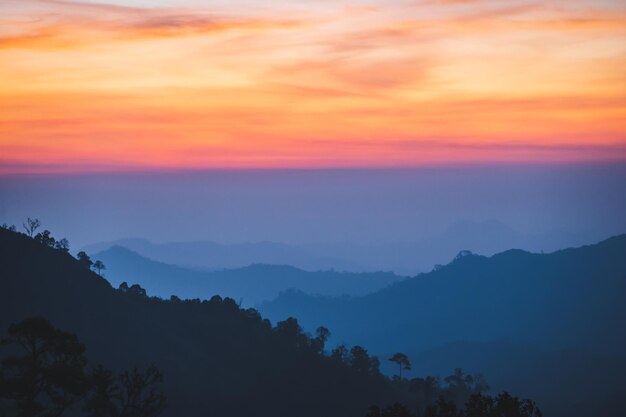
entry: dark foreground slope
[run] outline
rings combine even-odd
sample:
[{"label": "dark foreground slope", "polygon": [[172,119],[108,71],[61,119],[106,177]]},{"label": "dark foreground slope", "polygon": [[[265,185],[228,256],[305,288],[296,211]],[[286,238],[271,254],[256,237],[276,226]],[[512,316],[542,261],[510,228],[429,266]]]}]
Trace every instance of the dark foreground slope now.
[{"label": "dark foreground slope", "polygon": [[203,302],[165,301],[115,290],[103,279],[83,267],[68,254],[46,247],[23,235],[0,229],[0,329],[5,330],[10,323],[35,315],[45,316],[60,328],[77,334],[87,347],[87,355],[92,362],[120,368],[142,367],[154,363],[163,371],[169,406],[167,414],[171,416],[287,416],[362,416],[371,403],[387,404],[398,399],[387,380],[375,373],[364,374],[346,364],[321,355],[310,341],[289,324],[273,328],[254,311],[240,309],[233,300],[216,298]]},{"label": "dark foreground slope", "polygon": [[378,352],[389,352],[399,348],[414,351],[419,351],[458,341],[489,341],[501,339],[548,348],[578,348],[617,354],[626,353],[626,302],[626,234],[593,245],[546,254],[534,254],[519,250],[510,250],[489,258],[470,254],[458,257],[451,263],[434,271],[395,284],[367,296],[333,298],[313,297],[293,292],[286,293],[273,302],[261,306],[262,313],[275,320],[287,315],[297,316],[305,328],[321,323],[332,328],[338,341],[364,344]]}]

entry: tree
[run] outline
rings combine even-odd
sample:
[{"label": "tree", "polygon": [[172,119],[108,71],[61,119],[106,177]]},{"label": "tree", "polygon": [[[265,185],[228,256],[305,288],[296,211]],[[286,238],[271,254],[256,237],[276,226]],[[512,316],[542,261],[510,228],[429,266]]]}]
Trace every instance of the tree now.
[{"label": "tree", "polygon": [[366,374],[374,375],[379,373],[379,366],[380,364],[378,358],[374,357],[370,357],[366,349],[358,345],[353,347],[350,351],[349,360],[349,364],[358,372]]},{"label": "tree", "polygon": [[399,378],[402,379],[402,370],[411,370],[411,365],[409,359],[407,355],[403,353],[397,352],[388,360],[394,363],[396,363],[399,367]]},{"label": "tree", "polygon": [[159,370],[152,365],[143,372],[134,369],[131,372],[127,371],[121,374],[119,378],[120,390],[121,393],[119,397],[121,406],[119,417],[151,417],[156,416],[164,410],[166,401],[164,394],[157,392],[157,386],[162,382],[163,378]]},{"label": "tree", "polygon": [[165,409],[166,401],[165,395],[157,389],[162,380],[162,375],[156,367],[152,366],[142,372],[135,369],[123,373],[116,377],[110,371],[100,366],[93,370],[90,377],[92,386],[90,393],[86,400],[84,409],[89,417],[156,417]]},{"label": "tree", "polygon": [[480,394],[476,394],[471,396],[466,404],[465,413],[465,417],[498,417],[502,416],[509,417],[542,417],[542,413],[538,408],[535,403],[527,399],[520,399],[511,395],[507,392],[503,392],[494,398]]},{"label": "tree", "polygon": [[418,407],[418,414],[423,416],[423,412],[426,406],[433,403],[440,394],[441,390],[438,377],[427,376],[424,378],[412,378],[409,383],[409,388],[412,394],[417,401]]},{"label": "tree", "polygon": [[25,229],[26,233],[29,237],[33,237],[34,233],[41,225],[41,224],[40,220],[35,218],[33,219],[32,220],[29,216],[24,224],[23,222],[23,228]]},{"label": "tree", "polygon": [[91,269],[93,262],[89,256],[83,251],[81,251],[77,253],[77,258],[80,265],[87,269]]},{"label": "tree", "polygon": [[111,371],[105,368],[101,365],[93,369],[89,377],[91,389],[89,395],[86,399],[83,410],[87,412],[87,417],[113,417],[119,415],[119,407],[115,401],[120,396],[119,388],[116,383],[116,379]]},{"label": "tree", "polygon": [[446,400],[440,397],[436,402],[428,407],[427,408],[425,413],[425,417],[463,417],[462,411],[457,411],[457,407],[454,401]]},{"label": "tree", "polygon": [[55,249],[57,249],[67,253],[68,252],[70,247],[68,239],[64,238],[58,240],[55,245]]},{"label": "tree", "polygon": [[93,264],[93,268],[97,270],[98,275],[101,275],[101,271],[106,269],[106,268],[103,262],[99,260],[96,260]]},{"label": "tree", "polygon": [[15,225],[9,225],[5,223],[3,223],[0,227],[1,228],[9,231],[16,232],[16,228]]},{"label": "tree", "polygon": [[56,240],[51,236],[51,232],[48,230],[44,230],[44,231],[34,236],[34,239],[43,245],[49,247],[54,247],[56,243]]},{"label": "tree", "polygon": [[341,344],[337,346],[331,351],[330,357],[335,360],[342,363],[347,363],[349,360],[349,354],[348,350],[346,346],[342,344]]},{"label": "tree", "polygon": [[85,347],[80,343],[75,335],[56,329],[48,320],[41,318],[28,318],[19,323],[11,325],[8,330],[8,337],[2,341],[2,345],[13,345],[21,349],[24,354],[20,356],[9,356],[2,361],[0,372],[0,399],[12,400],[18,416],[61,416],[65,410],[80,400],[86,391],[87,387],[84,369],[87,361],[84,355]]},{"label": "tree", "polygon": [[469,399],[471,395],[479,394],[488,390],[489,386],[480,374],[473,376],[474,375],[465,374],[461,368],[456,368],[453,374],[444,378],[446,384],[443,395],[447,399],[453,400],[458,404],[463,404]]},{"label": "tree", "polygon": [[316,353],[320,353],[324,351],[325,344],[330,336],[330,330],[325,327],[321,326],[316,329],[316,338],[312,339],[312,346]]},{"label": "tree", "polygon": [[[158,388],[162,381],[162,374],[154,365],[143,371],[136,370],[126,371],[117,376],[100,365],[87,374],[85,368],[87,361],[84,355],[85,348],[75,335],[55,328],[49,321],[43,318],[28,318],[19,323],[11,325],[8,330],[8,337],[2,340],[2,345],[12,345],[12,351],[23,350],[24,356],[8,356],[2,361],[0,369],[0,416],[5,409],[14,410],[16,417],[60,417],[71,407],[82,402],[83,408],[89,417],[156,417],[164,410],[166,401],[164,394]],[[8,400],[11,404],[3,404]]]},{"label": "tree", "polygon": [[138,284],[134,284],[127,290],[128,294],[135,296],[144,298],[147,297],[147,291],[139,285]]}]

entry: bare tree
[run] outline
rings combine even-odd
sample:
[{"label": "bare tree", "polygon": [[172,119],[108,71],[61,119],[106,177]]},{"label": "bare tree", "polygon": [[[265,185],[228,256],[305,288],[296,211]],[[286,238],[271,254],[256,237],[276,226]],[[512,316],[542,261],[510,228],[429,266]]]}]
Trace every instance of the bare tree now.
[{"label": "bare tree", "polygon": [[97,270],[98,275],[101,275],[101,271],[106,269],[106,268],[103,262],[99,260],[96,260],[93,264],[93,266],[92,267]]},{"label": "bare tree", "polygon": [[29,216],[26,221],[26,223],[23,223],[23,227],[29,237],[33,237],[33,236],[35,232],[41,225],[41,223],[39,219],[31,219]]},{"label": "bare tree", "polygon": [[390,361],[397,364],[399,367],[399,378],[402,379],[402,370],[409,370],[411,369],[411,365],[408,357],[406,354],[398,352],[393,355],[389,360]]}]

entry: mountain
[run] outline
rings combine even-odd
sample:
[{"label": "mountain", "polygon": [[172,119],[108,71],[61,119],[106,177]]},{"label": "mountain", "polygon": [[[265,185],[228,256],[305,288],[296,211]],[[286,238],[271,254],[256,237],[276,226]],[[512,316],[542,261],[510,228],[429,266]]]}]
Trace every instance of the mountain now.
[{"label": "mountain", "polygon": [[209,269],[237,268],[259,263],[289,265],[309,271],[332,269],[351,272],[392,271],[405,276],[431,270],[435,264],[445,263],[461,250],[468,250],[488,256],[513,247],[533,251],[550,251],[569,246],[580,245],[589,240],[588,234],[576,234],[557,231],[539,234],[523,234],[497,221],[474,222],[470,221],[460,221],[441,233],[418,241],[362,244],[346,242],[334,243],[288,244],[270,242],[246,243],[227,245],[209,241],[153,243],[143,239],[125,239],[86,246],[83,250],[90,254],[103,251],[114,246],[122,246],[146,257],[163,263]]},{"label": "mountain", "polygon": [[435,265],[446,263],[462,250],[466,250],[485,255],[492,255],[511,248],[525,249],[531,251],[550,251],[574,245],[580,245],[587,241],[586,235],[561,232],[556,232],[537,234],[523,234],[500,222],[494,221],[475,222],[471,221],[459,221],[441,233],[427,238],[415,241],[368,244],[341,243],[333,244],[317,244],[302,245],[306,250],[319,256],[331,253],[343,259],[348,259],[367,268],[390,270],[402,275],[414,275],[421,272],[430,271]]},{"label": "mountain", "polygon": [[[86,268],[69,254],[46,246],[22,234],[0,229],[0,328],[3,334],[9,324],[31,316],[43,316],[60,328],[76,334],[87,347],[87,354],[92,364],[102,363],[120,369],[130,369],[154,363],[164,374],[164,386],[168,401],[167,416],[279,416],[296,415],[304,417],[335,416],[340,417],[363,416],[371,403],[387,404],[408,398],[373,368],[359,369],[346,362],[320,354],[320,343],[302,334],[293,319],[273,326],[253,309],[243,310],[232,299],[216,297],[203,301],[168,301],[147,297],[139,291],[114,290],[108,282]],[[370,358],[361,353],[360,358],[370,362]]]},{"label": "mountain", "polygon": [[156,244],[143,239],[131,238],[108,242],[104,242],[86,246],[82,249],[91,255],[116,246],[124,247],[150,259],[164,263],[194,268],[211,269],[228,269],[244,267],[253,264],[266,264],[289,265],[305,270],[312,271],[332,269],[356,271],[363,271],[364,267],[344,259],[338,258],[328,254],[315,255],[310,253],[303,247],[272,242],[261,242],[226,245],[210,241],[174,242]]},{"label": "mountain", "polygon": [[597,244],[545,254],[537,254],[511,249],[488,258],[463,252],[451,263],[435,270],[394,284],[377,292],[361,297],[316,297],[292,291],[283,294],[275,300],[259,307],[272,320],[291,315],[298,317],[306,329],[323,322],[335,330],[336,340],[364,344],[379,352],[388,352],[398,347],[418,351],[461,340],[486,341],[503,338],[511,341],[549,348],[579,348],[610,353],[626,352],[626,334],[621,330],[626,323],[626,305],[623,301],[626,291],[626,235],[620,235]]},{"label": "mountain", "polygon": [[94,255],[94,259],[102,260],[106,267],[106,277],[116,288],[122,282],[137,283],[146,288],[154,295],[167,298],[174,294],[184,298],[209,298],[213,295],[218,294],[231,297],[249,306],[276,298],[281,292],[290,289],[296,289],[311,294],[336,296],[345,294],[350,295],[364,295],[380,289],[403,278],[387,272],[365,273],[353,273],[329,271],[308,272],[289,266],[255,264],[241,268],[211,271],[195,270],[153,261],[121,246],[115,246]]},{"label": "mountain", "polygon": [[[626,326],[626,235],[620,235],[597,244],[545,254],[534,254],[519,250],[511,250],[488,257],[462,253],[450,264],[392,285],[377,292],[361,297],[315,297],[295,291],[286,292],[276,299],[259,307],[263,314],[273,319],[289,315],[297,316],[306,329],[323,322],[334,330],[332,341],[336,343],[363,343],[384,358],[399,350],[407,353],[417,374],[435,374],[459,366],[471,372],[481,372],[495,391],[506,389],[536,400],[549,417],[620,416],[621,402],[626,394],[626,335],[623,330]],[[393,374],[396,369],[383,361],[383,370]]]}]

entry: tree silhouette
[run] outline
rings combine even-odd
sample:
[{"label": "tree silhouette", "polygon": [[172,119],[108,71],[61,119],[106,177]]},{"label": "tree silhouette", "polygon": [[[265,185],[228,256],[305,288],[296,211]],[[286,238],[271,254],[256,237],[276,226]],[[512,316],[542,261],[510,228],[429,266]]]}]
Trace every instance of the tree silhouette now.
[{"label": "tree silhouette", "polygon": [[144,298],[147,297],[147,291],[139,285],[138,284],[134,284],[127,290],[128,294],[135,296]]},{"label": "tree silhouette", "polygon": [[16,232],[16,229],[15,225],[9,225],[5,223],[4,222],[1,226],[0,224],[0,228],[5,229],[9,231]]},{"label": "tree silhouette", "polygon": [[133,371],[127,371],[120,375],[119,379],[121,391],[120,399],[121,401],[121,409],[119,417],[151,417],[156,416],[164,410],[165,406],[165,396],[156,389],[163,379],[162,375],[156,367],[152,366],[143,372],[133,369]]},{"label": "tree silhouette", "polygon": [[68,240],[65,238],[61,238],[63,239],[58,240],[55,245],[55,248],[64,252],[69,252],[70,245]]},{"label": "tree silhouette", "polygon": [[84,400],[83,409],[89,417],[157,417],[165,408],[165,396],[158,389],[163,377],[156,367],[152,366],[143,371],[136,370],[126,371],[115,377],[112,372],[101,366],[96,367],[88,374],[84,371],[87,361],[84,355],[85,348],[75,335],[55,328],[48,320],[38,317],[26,319],[8,327],[8,337],[2,340],[2,345],[14,352],[22,351],[23,355],[8,356],[2,361],[0,369],[0,417],[5,409],[14,410],[16,417],[60,417],[73,406]]},{"label": "tree silhouette", "polygon": [[365,374],[369,374],[373,375],[379,373],[379,362],[378,358],[374,357],[370,357],[366,349],[358,345],[353,347],[350,351],[349,360],[349,364],[358,372]]},{"label": "tree silhouette", "polygon": [[49,247],[55,247],[56,241],[51,235],[51,232],[48,230],[44,230],[44,231],[34,236],[34,239],[43,245]]},{"label": "tree silhouette", "polygon": [[83,251],[81,251],[77,253],[77,258],[80,265],[87,269],[91,269],[93,262],[89,256]]},{"label": "tree silhouette", "polygon": [[316,329],[316,338],[312,339],[312,345],[314,349],[317,353],[323,353],[325,345],[327,341],[330,336],[330,330],[325,327],[321,326]]},{"label": "tree silhouette", "polygon": [[2,341],[2,345],[12,345],[22,349],[24,354],[20,356],[9,356],[3,360],[0,370],[0,398],[13,401],[18,416],[61,416],[66,409],[80,400],[87,388],[84,368],[87,362],[84,356],[85,347],[80,343],[75,335],[56,329],[48,320],[41,318],[28,318],[19,323],[11,325],[8,330],[8,337]]},{"label": "tree silhouette", "polygon": [[22,225],[26,232],[26,233],[29,237],[33,237],[34,233],[41,225],[41,224],[40,220],[36,218],[32,219],[29,216],[24,224]]},{"label": "tree silhouette", "polygon": [[453,374],[443,378],[446,385],[443,394],[446,399],[452,400],[459,404],[464,404],[473,395],[482,393],[488,390],[489,386],[481,375],[473,375],[465,374],[461,368],[456,368]]},{"label": "tree silhouette", "polygon": [[503,392],[494,398],[480,394],[476,394],[471,396],[466,405],[464,417],[498,417],[502,416],[511,417],[542,417],[542,413],[538,408],[535,403],[527,399],[520,399],[511,395],[507,392]]},{"label": "tree silhouette", "polygon": [[104,264],[101,260],[96,260],[93,264],[93,268],[97,270],[98,275],[101,275],[101,271],[106,269],[105,265]]},{"label": "tree silhouette", "polygon": [[330,357],[338,362],[343,363],[347,363],[349,359],[349,352],[346,346],[342,344],[341,344],[337,346],[331,351],[331,353]]},{"label": "tree silhouette", "polygon": [[411,365],[409,359],[407,355],[403,353],[397,352],[388,360],[394,363],[396,363],[399,367],[399,378],[402,379],[402,370],[411,370]]},{"label": "tree silhouette", "polygon": [[457,410],[457,407],[454,401],[439,398],[435,403],[427,407],[424,417],[463,417],[463,412]]},{"label": "tree silhouette", "polygon": [[162,381],[162,376],[159,370],[152,365],[143,372],[137,370],[127,371],[115,377],[111,371],[99,366],[93,370],[90,377],[92,389],[86,401],[84,409],[89,417],[156,417],[165,409],[166,401],[164,394],[157,390],[158,386]]},{"label": "tree silhouette", "polygon": [[119,407],[115,400],[120,397],[120,389],[116,383],[116,379],[111,371],[100,365],[93,369],[89,377],[90,378],[91,392],[87,398],[83,409],[87,412],[87,417],[113,417],[119,415]]}]

